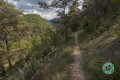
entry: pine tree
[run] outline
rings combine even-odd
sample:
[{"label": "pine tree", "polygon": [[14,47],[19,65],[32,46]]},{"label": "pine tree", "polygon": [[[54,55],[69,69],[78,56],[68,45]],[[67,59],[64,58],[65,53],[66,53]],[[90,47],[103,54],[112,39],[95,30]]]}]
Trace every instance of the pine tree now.
[{"label": "pine tree", "polygon": [[53,0],[52,4],[50,5],[46,4],[48,3],[43,2],[39,2],[40,8],[49,9],[57,8],[61,8],[63,11],[58,14],[61,18],[62,20],[61,24],[62,23],[64,25],[65,29],[66,41],[67,46],[68,44],[68,26],[66,25],[67,21],[66,17],[67,19],[66,12],[66,8],[70,2],[74,1],[72,0]]},{"label": "pine tree", "polygon": [[22,11],[16,10],[14,5],[7,2],[5,2],[3,1],[1,6],[0,9],[1,10],[0,13],[1,19],[0,17],[0,21],[1,27],[0,25],[2,32],[1,30],[0,36],[1,34],[1,41],[2,39],[4,46],[5,44],[6,53],[8,57],[7,57],[9,65],[9,69],[10,68],[12,67],[11,56],[12,52],[11,54],[11,48],[10,50],[11,46],[11,42],[12,42],[16,41],[14,40],[18,38],[18,30],[19,32],[18,28],[19,29],[17,25],[18,25],[19,22],[18,21],[22,14]]}]

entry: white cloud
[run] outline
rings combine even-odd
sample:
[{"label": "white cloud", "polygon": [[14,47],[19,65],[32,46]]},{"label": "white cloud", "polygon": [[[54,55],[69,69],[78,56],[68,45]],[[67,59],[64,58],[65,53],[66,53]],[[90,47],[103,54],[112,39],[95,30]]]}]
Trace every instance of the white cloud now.
[{"label": "white cloud", "polygon": [[[56,16],[57,18],[57,14],[53,11],[49,10],[46,10],[40,9],[38,4],[38,0],[33,0],[35,1],[29,0],[4,0],[10,3],[12,3],[17,6],[15,7],[19,9],[24,9],[24,13],[27,14],[38,14],[42,17],[48,20],[51,19],[55,18]],[[43,0],[49,4],[52,4],[50,3],[54,0]]]},{"label": "white cloud", "polygon": [[38,14],[42,17],[48,20],[52,19],[57,17],[57,13],[56,13],[53,11],[49,11],[43,12],[32,9],[26,9],[24,13],[27,14],[31,14],[29,13],[34,14]]},{"label": "white cloud", "polygon": [[[42,17],[48,20],[51,19],[56,18],[57,17],[57,13],[55,13],[55,11],[50,10],[46,10],[39,8],[38,1],[44,1],[48,3],[50,5],[53,0],[4,0],[7,1],[10,3],[12,3],[17,6],[15,7],[19,9],[24,9],[25,12],[23,13],[28,14],[33,14],[31,13],[36,14],[38,14]],[[69,7],[66,8],[66,13],[68,13],[69,9]],[[81,5],[79,8],[81,9]],[[57,9],[56,9],[57,11],[59,10]],[[79,0],[81,1],[83,0]]]},{"label": "white cloud", "polygon": [[12,4],[17,5],[17,1],[11,0],[4,0],[10,3],[14,3]]}]

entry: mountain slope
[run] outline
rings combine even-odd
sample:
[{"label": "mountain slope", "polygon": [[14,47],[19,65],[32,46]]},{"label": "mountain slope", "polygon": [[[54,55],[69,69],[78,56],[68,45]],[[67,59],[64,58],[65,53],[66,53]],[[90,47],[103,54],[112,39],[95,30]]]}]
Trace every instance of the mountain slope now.
[{"label": "mountain slope", "polygon": [[42,17],[39,16],[41,15],[33,14],[26,14],[28,15],[24,15],[27,19],[28,23],[33,23],[35,27],[36,26],[43,28],[52,27],[50,23],[49,24],[49,20],[48,22],[47,20],[42,18]]}]

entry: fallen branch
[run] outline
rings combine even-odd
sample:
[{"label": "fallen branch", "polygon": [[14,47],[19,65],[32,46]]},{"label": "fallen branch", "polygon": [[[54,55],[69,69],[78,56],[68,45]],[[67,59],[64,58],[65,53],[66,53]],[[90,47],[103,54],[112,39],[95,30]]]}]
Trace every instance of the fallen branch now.
[{"label": "fallen branch", "polygon": [[39,72],[40,74],[41,72],[45,66],[49,65],[48,64],[53,62],[54,61],[55,61],[57,54],[57,52],[52,59],[49,59],[49,56],[54,52],[58,50],[60,48],[58,48],[54,50],[49,53],[48,54],[41,64],[39,70],[36,71],[36,72],[31,79],[32,80],[36,80],[37,77],[39,77],[39,80],[43,80],[39,74],[38,76]]},{"label": "fallen branch", "polygon": [[24,70],[22,71],[18,66],[18,71],[20,72],[22,79],[22,80],[26,80],[24,78]]}]

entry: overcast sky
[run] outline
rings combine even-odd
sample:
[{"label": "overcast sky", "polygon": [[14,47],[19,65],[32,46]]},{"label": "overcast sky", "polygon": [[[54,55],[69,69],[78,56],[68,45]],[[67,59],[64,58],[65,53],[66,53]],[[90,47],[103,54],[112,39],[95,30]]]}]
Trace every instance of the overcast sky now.
[{"label": "overcast sky", "polygon": [[[48,3],[49,4],[54,0],[5,0],[8,1],[10,3],[12,3],[17,6],[15,7],[19,9],[24,9],[24,13],[27,14],[31,13],[36,14],[38,14],[42,17],[48,20],[52,19],[57,17],[57,15],[54,11],[50,10],[46,10],[39,8],[38,1],[44,1]],[[68,12],[68,7],[67,10]]]}]

